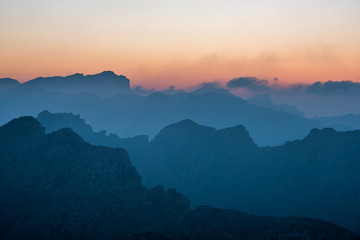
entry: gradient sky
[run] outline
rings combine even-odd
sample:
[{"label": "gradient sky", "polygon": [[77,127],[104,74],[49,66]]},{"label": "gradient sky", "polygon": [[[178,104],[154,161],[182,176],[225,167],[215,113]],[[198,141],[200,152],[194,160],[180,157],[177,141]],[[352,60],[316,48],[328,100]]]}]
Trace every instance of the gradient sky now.
[{"label": "gradient sky", "polygon": [[170,85],[184,87],[206,81],[218,80],[223,81],[242,76],[253,76],[265,79],[279,78],[282,83],[291,83],[336,80],[347,80],[360,81],[360,0],[304,0],[300,1],[286,0],[244,0],[240,1],[226,0],[184,0],[180,1],[168,0],[137,1],[113,0],[0,0],[0,77],[10,77],[24,81],[40,76],[67,75],[77,72],[88,74],[93,74],[105,70],[112,70],[119,74],[127,75],[133,84],[141,84],[146,87],[162,87]]}]

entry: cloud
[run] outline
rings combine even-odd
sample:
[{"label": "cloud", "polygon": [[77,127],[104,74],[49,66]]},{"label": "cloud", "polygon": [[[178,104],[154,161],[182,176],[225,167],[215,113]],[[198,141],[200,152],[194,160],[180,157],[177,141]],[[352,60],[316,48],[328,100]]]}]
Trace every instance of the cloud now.
[{"label": "cloud", "polygon": [[343,96],[352,95],[360,95],[360,82],[356,82],[349,80],[339,81],[315,82],[308,84],[302,84],[284,85],[279,82],[278,78],[274,78],[270,80],[265,80],[254,77],[238,77],[240,78],[233,79],[227,82],[226,87],[233,90],[240,89],[245,89],[251,93],[266,92],[276,93],[276,92],[284,94],[286,93],[291,94],[297,93],[317,95],[339,95]]},{"label": "cloud", "polygon": [[270,89],[268,80],[262,80],[255,77],[238,77],[240,78],[233,79],[229,81],[226,85],[229,88],[245,88],[251,91],[257,92],[260,91],[265,91]]},{"label": "cloud", "polygon": [[360,83],[348,80],[346,81],[328,81],[324,83],[320,82],[316,82],[308,86],[307,91],[308,93],[319,94],[359,94],[360,92]]},{"label": "cloud", "polygon": [[218,81],[212,81],[210,82],[203,82],[199,84],[193,85],[185,89],[187,92],[191,92],[200,89],[206,89],[211,90],[222,88],[224,88],[224,84],[222,82]]},{"label": "cloud", "polygon": [[216,81],[212,81],[214,82],[204,82],[199,85],[199,88],[211,88],[215,89],[220,88],[222,87],[221,83]]}]

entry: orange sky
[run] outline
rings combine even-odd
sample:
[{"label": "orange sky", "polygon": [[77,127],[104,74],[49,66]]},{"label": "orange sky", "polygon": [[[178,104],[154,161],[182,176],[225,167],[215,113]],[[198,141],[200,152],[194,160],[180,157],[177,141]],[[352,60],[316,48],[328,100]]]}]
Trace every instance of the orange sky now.
[{"label": "orange sky", "polygon": [[32,1],[20,0],[1,0],[0,5],[0,28],[2,35],[0,39],[0,77],[10,77],[24,81],[40,76],[69,75],[78,72],[91,75],[108,69],[130,77],[132,85],[141,84],[146,87],[162,88],[171,85],[185,87],[206,81],[225,81],[242,76],[253,76],[265,79],[279,78],[282,83],[291,83],[336,80],[347,80],[360,81],[360,0],[337,1],[333,0],[303,1],[296,3],[292,1],[278,0],[272,1],[194,0],[177,1],[173,0],[136,1],[94,0],[65,1],[37,0]]}]

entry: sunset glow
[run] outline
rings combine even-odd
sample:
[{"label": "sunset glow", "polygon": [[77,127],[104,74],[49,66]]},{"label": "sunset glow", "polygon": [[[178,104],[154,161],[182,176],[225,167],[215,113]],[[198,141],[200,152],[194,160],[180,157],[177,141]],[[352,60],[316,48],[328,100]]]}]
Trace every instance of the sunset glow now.
[{"label": "sunset glow", "polygon": [[334,1],[336,0],[301,1],[297,2],[280,0],[272,1],[214,1],[166,1],[162,0],[150,1],[94,1],[2,0],[0,4],[0,27],[2,35],[0,42],[0,76],[26,81],[39,76],[67,75],[79,72],[90,75],[107,69],[130,77],[132,85],[160,88],[172,85],[184,87],[207,81],[224,81],[241,76],[254,76],[265,79],[279,78],[282,83],[291,83],[336,80],[345,80],[360,81],[360,1],[356,0]]}]

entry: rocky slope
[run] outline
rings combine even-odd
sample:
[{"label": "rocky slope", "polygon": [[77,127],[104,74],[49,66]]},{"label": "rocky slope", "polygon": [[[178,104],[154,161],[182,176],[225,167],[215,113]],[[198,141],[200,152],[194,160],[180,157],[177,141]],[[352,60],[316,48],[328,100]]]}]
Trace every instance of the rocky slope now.
[{"label": "rocky slope", "polygon": [[[310,217],[330,221],[360,233],[360,178],[358,174],[360,170],[360,131],[342,132],[337,132],[331,129],[313,130],[302,140],[287,143],[278,147],[261,148],[255,145],[246,129],[242,125],[220,130],[200,125],[190,120],[184,120],[166,127],[150,142],[137,142],[132,140],[125,144],[126,140],[114,142],[115,146],[124,147],[130,154],[133,163],[143,178],[143,183],[150,188],[160,183],[168,187],[176,188],[190,198],[193,206],[197,206],[206,204],[218,207],[235,209],[259,215],[280,216],[297,216]],[[47,128],[53,126],[57,119],[65,119],[65,114],[54,114],[46,113],[47,118],[43,117],[38,118]],[[62,127],[73,127],[77,133],[81,134],[80,127],[72,121],[63,121]],[[108,145],[107,140],[97,144]],[[66,115],[71,119],[75,116]]]},{"label": "rocky slope", "polygon": [[141,184],[141,178],[129,160],[127,152],[122,149],[114,149],[93,146],[85,142],[70,129],[62,129],[51,134],[45,134],[44,129],[36,120],[30,117],[26,117],[14,120],[0,128],[0,190],[3,194],[0,200],[1,212],[0,235],[5,239],[112,239],[118,236],[124,236],[145,229],[156,232],[166,233],[177,222],[180,215],[189,210],[189,201],[181,194],[173,190],[165,190],[160,186],[147,190]]},{"label": "rocky slope", "polygon": [[142,186],[140,176],[130,162],[127,153],[122,149],[114,149],[89,145],[70,129],[63,129],[46,135],[44,129],[33,117],[23,117],[14,120],[0,128],[0,192],[5,193],[0,196],[0,239],[162,239],[287,239],[356,239],[360,238],[347,230],[325,222],[299,218],[279,218],[257,217],[234,211],[214,209],[210,207],[201,207],[194,211],[190,210],[187,198],[173,189],[165,190],[160,186],[148,190]]}]

